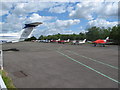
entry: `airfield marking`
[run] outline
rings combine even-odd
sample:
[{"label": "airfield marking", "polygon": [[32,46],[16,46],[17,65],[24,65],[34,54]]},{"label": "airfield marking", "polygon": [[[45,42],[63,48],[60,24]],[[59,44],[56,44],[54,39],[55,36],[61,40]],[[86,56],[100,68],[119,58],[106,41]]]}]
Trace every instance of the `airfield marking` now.
[{"label": "airfield marking", "polygon": [[71,60],[78,63],[83,66],[84,66],[89,69],[96,72],[97,73],[113,81],[119,84],[120,84],[120,82],[104,74],[88,66],[76,60],[71,57],[70,57],[67,55],[59,51],[55,51],[57,52]]},{"label": "airfield marking", "polygon": [[87,57],[83,55],[78,54],[75,52],[69,50],[65,50],[74,54],[82,57],[93,61],[99,63],[110,67],[116,69],[120,69],[118,67],[105,63],[102,62],[91,58]]},{"label": "airfield marking", "polygon": [[78,63],[83,66],[84,66],[89,69],[107,78],[119,84],[120,84],[120,82],[102,73],[89,66],[88,66],[85,64],[81,63],[81,62],[76,60],[69,56],[61,52],[60,51],[61,47],[62,48],[62,46],[58,48],[56,49],[58,50],[54,49],[55,50],[48,48],[50,49],[46,48],[44,49],[55,51],[66,57],[71,60]]}]

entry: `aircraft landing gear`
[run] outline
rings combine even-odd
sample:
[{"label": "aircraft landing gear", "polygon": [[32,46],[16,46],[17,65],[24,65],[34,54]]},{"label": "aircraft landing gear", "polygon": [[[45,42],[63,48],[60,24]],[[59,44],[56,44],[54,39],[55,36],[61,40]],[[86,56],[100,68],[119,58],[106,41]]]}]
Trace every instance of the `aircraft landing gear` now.
[{"label": "aircraft landing gear", "polygon": [[105,44],[103,44],[103,47],[105,47]]},{"label": "aircraft landing gear", "polygon": [[98,46],[96,45],[98,44],[94,43],[94,47]]}]

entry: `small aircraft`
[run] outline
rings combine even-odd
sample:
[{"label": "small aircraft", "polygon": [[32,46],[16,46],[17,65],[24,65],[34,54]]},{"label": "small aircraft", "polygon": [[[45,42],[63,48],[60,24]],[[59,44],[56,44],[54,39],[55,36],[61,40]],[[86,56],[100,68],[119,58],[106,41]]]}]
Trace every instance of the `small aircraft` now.
[{"label": "small aircraft", "polygon": [[74,41],[73,39],[72,44],[75,45],[77,41],[75,39]]},{"label": "small aircraft", "polygon": [[84,41],[79,40],[81,41],[78,41],[78,45],[82,44],[86,44],[85,43],[87,39],[82,40]]},{"label": "small aircraft", "polygon": [[16,42],[23,41],[29,37],[29,34],[30,36],[34,28],[35,27],[43,23],[41,22],[35,22],[33,23],[25,24],[25,26],[20,32],[16,33],[1,33],[0,36],[0,44],[7,43],[12,43]]},{"label": "small aircraft", "polygon": [[65,43],[69,43],[70,41],[70,39],[66,40],[65,39]]},{"label": "small aircraft", "polygon": [[54,40],[57,42],[61,41],[60,40],[60,37],[58,40]]},{"label": "small aircraft", "polygon": [[41,40],[37,41],[40,42],[49,43],[51,41],[49,40],[45,39],[47,40]]},{"label": "small aircraft", "polygon": [[109,38],[108,36],[105,40],[99,39],[95,41],[93,41],[94,46],[97,46],[98,44],[103,46],[104,48],[106,43],[107,45],[107,43],[109,39]]},{"label": "small aircraft", "polygon": [[50,42],[57,42],[61,40],[59,39],[57,40],[50,40]]},{"label": "small aircraft", "polygon": [[66,40],[61,40],[57,42],[60,43],[64,43],[62,44],[66,43],[69,43],[70,41],[70,39]]},{"label": "small aircraft", "polygon": [[75,45],[85,44],[85,43],[87,39],[83,39],[85,40],[78,40],[80,41],[76,40],[74,40],[73,39],[72,44]]}]

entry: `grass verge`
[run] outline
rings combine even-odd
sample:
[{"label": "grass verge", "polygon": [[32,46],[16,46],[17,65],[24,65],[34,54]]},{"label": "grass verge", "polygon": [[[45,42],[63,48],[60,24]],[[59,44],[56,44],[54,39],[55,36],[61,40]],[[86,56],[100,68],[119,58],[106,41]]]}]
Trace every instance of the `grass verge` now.
[{"label": "grass verge", "polygon": [[16,90],[15,86],[13,85],[12,80],[8,75],[7,72],[3,71],[5,70],[0,70],[0,74],[2,74],[2,77],[5,84],[8,90],[14,88]]}]

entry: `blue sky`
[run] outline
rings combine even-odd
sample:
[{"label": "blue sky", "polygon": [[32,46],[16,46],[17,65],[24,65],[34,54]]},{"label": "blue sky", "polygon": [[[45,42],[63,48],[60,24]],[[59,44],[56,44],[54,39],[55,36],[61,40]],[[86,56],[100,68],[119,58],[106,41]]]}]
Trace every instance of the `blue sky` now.
[{"label": "blue sky", "polygon": [[29,1],[23,2],[0,2],[1,5],[2,3],[2,7],[0,11],[0,27],[3,33],[19,32],[24,26],[25,23],[39,22],[43,22],[43,24],[39,26],[34,30],[33,35],[37,37],[38,37],[41,35],[48,35],[60,33],[65,34],[71,34],[75,33],[77,34],[81,32],[85,32],[86,30],[86,28],[94,26],[100,27],[104,27],[106,28],[115,26],[118,22],[117,18],[118,16],[118,2],[114,1],[108,2],[98,0],[95,2],[90,2],[90,0],[89,1],[75,2],[42,2],[38,1],[30,2]]}]

